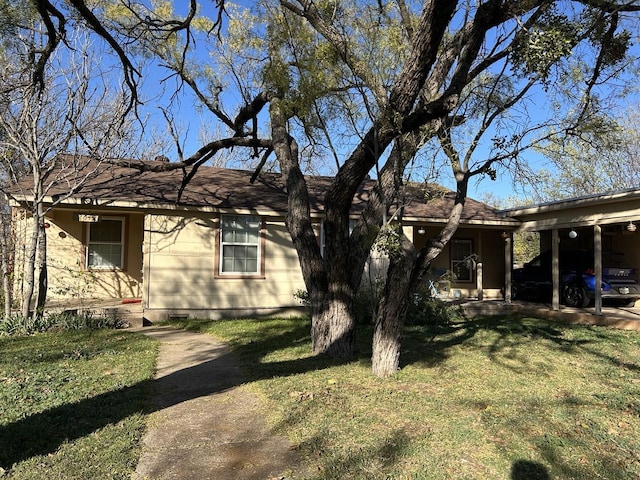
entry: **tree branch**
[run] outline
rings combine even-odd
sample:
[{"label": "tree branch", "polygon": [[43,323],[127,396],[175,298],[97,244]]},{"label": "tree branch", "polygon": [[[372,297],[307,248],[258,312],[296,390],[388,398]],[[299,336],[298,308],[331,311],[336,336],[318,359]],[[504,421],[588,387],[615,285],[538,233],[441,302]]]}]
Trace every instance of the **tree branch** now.
[{"label": "tree branch", "polygon": [[587,87],[583,96],[583,107],[578,117],[577,123],[584,119],[588,111],[591,104],[591,93],[596,84],[605,64],[605,55],[613,40],[618,26],[618,12],[612,12],[609,27],[605,33],[602,41],[600,45],[599,53],[594,66],[591,77],[587,82]]},{"label": "tree branch", "polygon": [[269,95],[265,92],[260,92],[250,103],[242,107],[236,116],[233,122],[233,128],[236,136],[243,136],[243,128],[247,121],[256,117],[267,103],[269,100]]},{"label": "tree branch", "polygon": [[267,160],[270,155],[273,151],[272,147],[266,149],[258,165],[255,169],[250,179],[250,183],[253,184],[256,180],[260,174],[262,169],[266,163]]},{"label": "tree branch", "polygon": [[135,78],[141,76],[140,72],[136,69],[120,44],[107,30],[86,4],[84,0],[69,0],[70,3],[87,23],[90,29],[94,31],[99,36],[104,39],[107,43],[117,55],[123,68],[124,80],[128,88],[131,95],[129,106],[125,114],[136,108],[140,102],[137,89],[137,82]]},{"label": "tree branch", "polygon": [[379,83],[366,64],[360,59],[355,56],[347,39],[334,26],[327,23],[321,16],[312,0],[299,0],[303,8],[299,8],[295,5],[287,0],[280,0],[282,6],[299,16],[306,19],[336,50],[342,59],[355,75],[363,80],[371,91],[381,109],[387,104],[387,98],[386,91],[383,85]]},{"label": "tree branch", "polygon": [[[66,32],[66,19],[62,13],[57,9],[47,0],[34,0],[35,5],[39,15],[45,25],[47,32],[47,40],[46,44],[34,66],[33,79],[35,85],[38,85],[41,90],[44,89],[44,74],[45,68],[49,60],[59,43],[61,39],[64,39]],[[51,16],[55,17],[58,22],[58,27],[54,26]]]}]

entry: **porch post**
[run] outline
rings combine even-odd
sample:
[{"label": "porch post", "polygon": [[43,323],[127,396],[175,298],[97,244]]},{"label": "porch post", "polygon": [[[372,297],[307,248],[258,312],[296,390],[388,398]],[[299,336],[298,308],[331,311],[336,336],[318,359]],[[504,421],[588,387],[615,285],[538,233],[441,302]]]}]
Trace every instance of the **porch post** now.
[{"label": "porch post", "polygon": [[602,284],[602,246],[601,225],[594,225],[594,256],[595,278],[595,315],[602,315],[602,292],[601,288]]},{"label": "porch post", "polygon": [[512,234],[510,231],[505,238],[505,252],[504,257],[505,265],[504,263],[505,273],[505,284],[504,299],[507,304],[511,304],[512,300]]},{"label": "porch post", "polygon": [[152,236],[152,223],[154,216],[145,213],[143,223],[143,236],[142,255],[143,259],[142,278],[142,302],[143,310],[151,308],[151,293],[150,289],[151,281],[151,258],[152,250],[151,246]]},{"label": "porch post", "polygon": [[[482,260],[476,264],[476,281],[477,299],[482,302],[483,299],[483,265]],[[481,232],[478,236],[477,245],[477,251],[479,254],[481,259],[483,258],[483,247],[482,242],[483,236]]]},{"label": "porch post", "polygon": [[557,228],[553,228],[552,231],[552,310],[559,311],[559,298],[560,300],[559,292],[560,288],[559,273],[559,233]]}]

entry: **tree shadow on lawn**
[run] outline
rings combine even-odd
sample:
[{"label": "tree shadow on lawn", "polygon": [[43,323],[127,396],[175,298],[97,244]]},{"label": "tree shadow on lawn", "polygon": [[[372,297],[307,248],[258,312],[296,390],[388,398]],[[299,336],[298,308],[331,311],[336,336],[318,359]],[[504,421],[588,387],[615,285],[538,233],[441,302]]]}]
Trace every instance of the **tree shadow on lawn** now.
[{"label": "tree shadow on lawn", "polygon": [[[246,382],[270,377],[291,375],[327,368],[340,363],[326,356],[312,356],[300,360],[270,363],[261,368],[251,369],[250,378],[244,378],[232,372],[238,356],[243,354],[242,349],[234,351],[228,348],[208,360],[203,356],[201,363],[176,371],[156,380],[147,380],[105,393],[29,415],[11,423],[0,426],[0,467],[9,470],[14,464],[35,456],[54,453],[63,443],[81,438],[109,425],[116,424],[132,415],[140,413],[148,414],[199,397],[222,392]],[[245,348],[250,349],[254,348],[266,353],[270,344],[272,348],[309,336],[308,328],[301,326],[295,330],[282,335],[275,343],[273,337],[264,336],[262,341],[251,342]]]},{"label": "tree shadow on lawn", "polygon": [[610,339],[604,334],[593,333],[590,339],[572,339],[565,335],[566,329],[588,329],[593,327],[578,325],[559,324],[545,320],[534,319],[526,316],[511,316],[481,317],[454,322],[445,325],[425,326],[407,326],[402,342],[401,361],[402,366],[419,363],[429,367],[436,366],[450,356],[450,350],[471,341],[482,332],[489,331],[497,334],[485,348],[490,359],[509,368],[516,368],[512,363],[505,363],[500,359],[505,352],[542,340],[548,342],[560,350],[568,352],[584,352],[609,362],[614,366],[640,372],[640,365],[622,361],[607,354],[596,348],[598,341],[606,341]]},{"label": "tree shadow on lawn", "polygon": [[64,443],[86,436],[108,425],[117,423],[136,413],[145,412],[153,381],[149,380],[73,403],[65,404],[39,413],[35,413],[8,424],[0,426],[0,467],[10,469],[13,464],[23,461],[33,456],[53,453]]},{"label": "tree shadow on lawn", "polygon": [[317,457],[322,459],[321,466],[318,466],[316,474],[311,474],[305,479],[312,480],[354,478],[354,472],[363,472],[359,478],[389,478],[384,473],[387,469],[392,467],[400,461],[411,447],[411,437],[402,429],[395,429],[383,437],[379,437],[368,445],[364,446],[359,444],[350,449],[344,449],[344,453],[336,456],[330,451],[331,447],[327,441],[327,435],[315,436],[308,438],[301,444],[302,448],[314,452]]},{"label": "tree shadow on lawn", "polygon": [[[521,371],[525,368],[536,369],[536,365],[527,365],[525,356],[520,363],[508,355],[515,350],[525,352],[528,346],[541,342],[560,351],[579,354],[586,354],[599,358],[613,366],[638,371],[640,367],[636,364],[626,362],[605,353],[599,347],[599,343],[611,341],[611,337],[597,327],[587,335],[567,335],[569,329],[594,329],[583,325],[566,325],[524,316],[503,316],[480,317],[435,327],[407,327],[402,344],[401,360],[403,365],[419,363],[428,367],[437,367],[451,355],[451,350],[466,343],[473,344],[486,352],[491,361],[498,363],[511,370]],[[384,459],[382,470],[398,462],[406,450],[411,448],[411,439],[401,430],[396,430],[388,437],[376,439],[370,447],[336,458],[329,455],[322,456],[323,471],[316,478],[341,478],[365,465],[367,458]],[[564,463],[555,451],[555,456],[548,454],[555,450],[552,445],[548,451],[543,451],[542,457],[547,460],[545,465],[529,461],[515,462],[511,473],[514,480],[549,479],[548,467],[565,475],[561,478],[589,477],[588,466],[585,474],[575,466]],[[303,322],[298,328],[287,332],[280,332],[276,329],[270,331],[264,341],[254,341],[240,346],[236,351],[241,355],[257,355],[260,359],[277,349],[286,348],[297,343],[308,345],[310,323]],[[254,380],[271,376],[283,376],[326,368],[340,363],[325,357],[319,356],[304,359],[303,363],[282,362],[268,363],[251,366]],[[370,325],[358,325],[356,340],[356,362],[370,364],[373,329]],[[322,452],[324,436],[317,436],[303,442],[312,446],[307,449]],[[608,472],[619,472],[621,468],[611,465]],[[601,461],[606,464],[607,460],[603,455]],[[525,429],[522,438],[528,438]],[[481,335],[489,331],[492,335]]]},{"label": "tree shadow on lawn", "polygon": [[[592,357],[613,370],[627,370],[633,373],[640,372],[640,364],[632,358],[628,361],[613,354],[611,348],[602,348],[605,343],[614,344],[616,332],[609,334],[606,328],[581,325],[559,324],[545,320],[524,316],[486,317],[472,319],[437,327],[408,327],[409,333],[405,338],[401,359],[404,365],[421,364],[428,368],[435,367],[451,355],[451,350],[469,342],[485,352],[491,361],[517,374],[537,371],[540,365],[528,363],[528,348],[535,348],[534,343],[545,344],[548,349]],[[548,423],[548,431],[553,432],[558,426],[548,419],[543,417],[533,420],[524,415],[512,419],[509,423],[512,429],[521,429],[521,437],[539,452],[544,464],[524,460],[513,463],[512,480],[545,479],[552,478],[546,468],[550,467],[558,478],[585,478],[600,477],[604,471],[612,476],[606,478],[627,478],[626,467],[620,464],[618,456],[627,447],[620,447],[617,453],[602,451],[595,455],[588,441],[580,439],[584,434],[580,428],[565,432],[564,443],[546,434],[539,438],[532,438],[528,422],[534,421],[539,425]],[[588,407],[594,402],[600,404],[604,416],[609,409],[634,410],[638,404],[633,398],[627,400],[618,398],[618,391],[601,391],[597,399],[568,397],[538,399],[532,404],[522,403],[523,410],[534,412],[541,407],[538,401],[547,402],[575,415],[575,419],[567,424],[579,425],[583,420],[583,407]],[[595,456],[586,464],[574,464],[567,460],[564,451],[568,449],[568,445],[576,445]],[[588,330],[587,335],[567,335],[568,330]],[[484,335],[474,344],[474,337],[479,337],[483,331],[490,331],[493,335]],[[552,354],[548,357],[550,362],[557,361]],[[455,355],[464,355],[458,350]],[[597,467],[601,471],[596,475]]]},{"label": "tree shadow on lawn", "polygon": [[513,463],[510,478],[512,480],[550,480],[550,476],[545,466],[539,463],[527,460],[518,460]]}]

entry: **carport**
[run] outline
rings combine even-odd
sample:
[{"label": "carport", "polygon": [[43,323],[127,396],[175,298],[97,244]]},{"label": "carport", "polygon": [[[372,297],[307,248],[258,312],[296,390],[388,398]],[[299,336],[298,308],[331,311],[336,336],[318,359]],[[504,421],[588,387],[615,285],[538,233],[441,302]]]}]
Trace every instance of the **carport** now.
[{"label": "carport", "polygon": [[[617,251],[625,253],[636,268],[640,265],[640,250],[635,226],[640,220],[640,189],[629,189],[604,194],[587,196],[511,209],[503,211],[505,215],[522,221],[518,231],[540,232],[541,250],[552,250],[552,310],[560,310],[560,282],[559,257],[561,250],[574,248],[593,251],[596,285],[602,285],[602,251]],[[507,268],[505,279],[505,300],[511,303],[511,268]],[[600,288],[595,288],[595,315],[602,315],[602,296]],[[511,248],[506,248],[505,264],[512,266],[512,237],[505,239]]]}]

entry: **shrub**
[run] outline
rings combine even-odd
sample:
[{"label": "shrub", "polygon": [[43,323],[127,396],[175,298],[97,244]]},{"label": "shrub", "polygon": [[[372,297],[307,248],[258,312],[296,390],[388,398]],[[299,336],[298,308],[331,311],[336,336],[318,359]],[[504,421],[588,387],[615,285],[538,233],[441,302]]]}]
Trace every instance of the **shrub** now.
[{"label": "shrub", "polygon": [[[368,288],[361,288],[358,292],[355,299],[355,310],[356,322],[362,324],[371,324],[375,315],[375,309],[377,305],[377,294]],[[304,307],[309,307],[310,305],[308,291],[300,289],[295,291],[293,295],[296,300]]]},{"label": "shrub", "polygon": [[128,325],[115,315],[97,315],[90,311],[79,313],[75,313],[63,312],[50,314],[48,317],[52,328],[67,331],[71,330],[90,329],[112,329],[123,328]]},{"label": "shrub", "polygon": [[369,325],[374,323],[377,309],[377,304],[378,298],[375,292],[368,288],[361,288],[358,292],[355,299],[355,310],[356,322],[359,324]]},{"label": "shrub", "polygon": [[28,335],[39,332],[47,331],[51,326],[51,324],[46,317],[39,315],[25,319],[21,314],[18,313],[0,318],[0,335],[10,336],[19,335]]},{"label": "shrub", "polygon": [[453,322],[461,319],[463,315],[459,306],[448,302],[443,301],[437,298],[433,298],[428,288],[423,286],[418,289],[414,296],[413,301],[409,302],[406,318],[406,325],[415,325],[434,326],[447,325]]},{"label": "shrub", "polygon": [[[406,325],[413,325],[434,326],[445,325],[462,319],[463,315],[459,306],[433,297],[431,291],[425,286],[421,286],[414,295],[413,301],[409,302],[406,317]],[[371,285],[362,287],[357,293],[354,306],[355,310],[356,322],[363,325],[370,325],[375,322],[376,310],[382,285],[381,281]],[[294,297],[304,306],[309,306],[308,293],[304,290],[299,290],[294,293]]]},{"label": "shrub", "polygon": [[293,296],[301,305],[305,307],[309,307],[310,306],[309,295],[307,291],[303,289],[299,289],[294,292]]},{"label": "shrub", "polygon": [[8,336],[29,335],[40,332],[49,331],[65,331],[85,329],[110,329],[125,328],[127,324],[114,315],[96,315],[91,312],[76,313],[62,312],[60,313],[53,313],[46,315],[37,315],[31,318],[26,319],[20,314],[14,314],[0,318],[0,335]]}]

